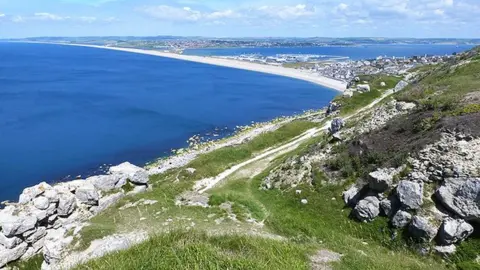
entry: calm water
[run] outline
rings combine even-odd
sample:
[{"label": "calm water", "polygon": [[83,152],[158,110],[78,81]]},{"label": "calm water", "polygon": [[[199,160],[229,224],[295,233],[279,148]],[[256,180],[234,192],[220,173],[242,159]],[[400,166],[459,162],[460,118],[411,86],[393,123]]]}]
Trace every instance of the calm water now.
[{"label": "calm water", "polygon": [[14,44],[0,43],[0,201],[17,198],[22,189],[42,181],[58,181],[69,175],[88,174],[103,164],[117,164],[127,160],[139,165],[167,153],[173,148],[184,147],[186,139],[195,134],[209,132],[218,127],[229,127],[231,131],[236,125],[244,125],[254,121],[265,121],[281,115],[290,115],[306,109],[324,107],[337,93],[331,90],[309,83],[282,77],[137,54],[88,48],[34,44]]},{"label": "calm water", "polygon": [[473,48],[473,45],[463,45],[459,46],[451,45],[368,45],[370,46],[348,47],[313,47],[291,48],[236,48],[214,49],[204,49],[188,50],[184,52],[187,54],[202,55],[207,56],[212,55],[223,56],[258,53],[267,56],[272,56],[278,54],[313,54],[348,57],[353,60],[366,59],[372,59],[378,56],[384,56],[407,57],[423,55],[427,54],[438,55],[450,54],[467,50]]}]

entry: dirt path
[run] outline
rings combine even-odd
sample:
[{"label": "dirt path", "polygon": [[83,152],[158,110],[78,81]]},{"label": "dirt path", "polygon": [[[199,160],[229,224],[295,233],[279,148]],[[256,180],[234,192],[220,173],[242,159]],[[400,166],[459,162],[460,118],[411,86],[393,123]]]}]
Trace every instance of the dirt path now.
[{"label": "dirt path", "polygon": [[[311,138],[318,136],[324,132],[327,131],[331,124],[329,120],[325,125],[319,128],[314,128],[307,131],[293,140],[285,144],[269,150],[258,155],[253,158],[238,164],[226,170],[215,177],[207,178],[197,181],[194,187],[194,190],[201,194],[213,188],[219,183],[243,168],[249,165],[267,158],[272,159],[272,160],[279,156],[289,152],[297,148],[302,143]],[[354,113],[344,118],[345,121],[360,114],[372,108],[384,99],[394,93],[393,88],[385,92],[381,97],[373,101],[373,102]],[[255,172],[263,171],[267,167],[269,163],[263,168],[255,168]]]}]

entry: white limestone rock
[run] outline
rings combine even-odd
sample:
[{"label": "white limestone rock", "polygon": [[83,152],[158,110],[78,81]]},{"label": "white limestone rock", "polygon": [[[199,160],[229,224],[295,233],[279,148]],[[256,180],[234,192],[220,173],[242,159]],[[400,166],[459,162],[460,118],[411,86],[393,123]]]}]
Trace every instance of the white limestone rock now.
[{"label": "white limestone rock", "polygon": [[76,200],[74,195],[70,193],[62,193],[60,194],[59,195],[59,201],[57,210],[57,214],[60,216],[67,216],[71,214],[72,214],[76,207]]},{"label": "white limestone rock", "polygon": [[42,195],[46,190],[52,189],[52,186],[51,186],[45,182],[40,183],[40,184],[24,189],[22,193],[19,198],[19,203],[22,204],[26,204],[30,202],[35,198],[38,196]]},{"label": "white limestone rock", "polygon": [[14,248],[23,242],[21,238],[15,236],[9,237],[5,236],[4,234],[0,232],[0,245],[6,248],[6,249],[10,249]]},{"label": "white limestone rock", "polygon": [[16,216],[10,215],[8,216],[4,216],[0,221],[0,225],[2,229],[3,234],[7,237],[11,237],[21,235],[26,232],[30,230],[34,229],[38,219],[34,216]]},{"label": "white limestone rock", "polygon": [[33,200],[33,204],[37,209],[41,210],[45,210],[49,207],[50,203],[49,199],[45,197],[41,196],[39,197],[38,197]]},{"label": "white limestone rock", "polygon": [[22,257],[28,249],[28,245],[25,243],[23,243],[12,249],[6,249],[2,247],[0,247],[0,268],[2,268],[7,264],[15,261]]},{"label": "white limestone rock", "polygon": [[134,165],[128,162],[126,162],[116,166],[114,166],[109,169],[110,174],[115,175],[117,174],[129,179],[131,183],[142,185],[148,184],[149,178],[149,176],[146,170],[140,167]]},{"label": "white limestone rock", "polygon": [[99,198],[99,194],[94,185],[90,183],[86,182],[82,186],[77,188],[75,194],[75,196],[78,201],[79,202],[83,204],[90,205],[98,205]]}]

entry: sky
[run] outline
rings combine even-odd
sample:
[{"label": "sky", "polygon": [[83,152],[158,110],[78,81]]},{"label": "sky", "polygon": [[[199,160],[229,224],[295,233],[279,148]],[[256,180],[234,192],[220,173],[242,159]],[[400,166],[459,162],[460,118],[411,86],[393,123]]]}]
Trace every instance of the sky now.
[{"label": "sky", "polygon": [[461,38],[480,38],[480,0],[284,0],[52,0],[0,0],[0,38],[12,38],[46,36],[104,36],[108,35],[127,36],[150,36],[165,35],[221,37],[393,37],[438,38],[446,37]]}]

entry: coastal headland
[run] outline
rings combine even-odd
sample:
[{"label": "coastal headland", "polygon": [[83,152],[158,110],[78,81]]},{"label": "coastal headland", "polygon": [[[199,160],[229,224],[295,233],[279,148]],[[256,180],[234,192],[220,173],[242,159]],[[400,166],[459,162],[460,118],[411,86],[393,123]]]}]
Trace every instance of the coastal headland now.
[{"label": "coastal headland", "polygon": [[174,53],[151,50],[103,46],[93,45],[76,44],[54,43],[60,45],[77,46],[120,51],[141,54],[163,57],[186,61],[194,62],[225,67],[246,70],[298,79],[316,84],[342,92],[346,90],[347,83],[342,81],[322,76],[304,71],[277,66],[267,65],[247,62],[236,60],[211,57],[178,54]]}]

